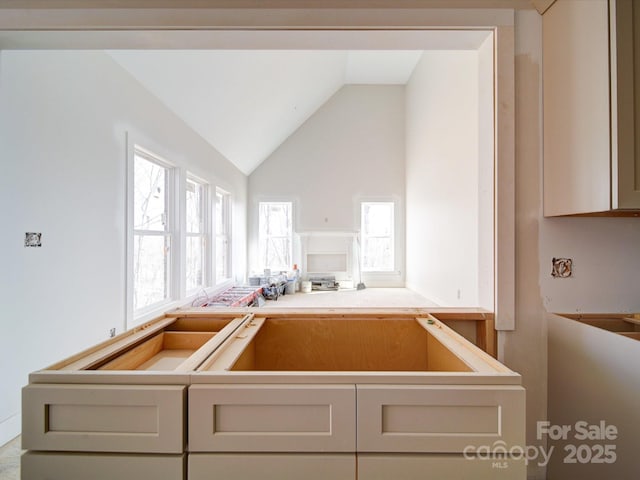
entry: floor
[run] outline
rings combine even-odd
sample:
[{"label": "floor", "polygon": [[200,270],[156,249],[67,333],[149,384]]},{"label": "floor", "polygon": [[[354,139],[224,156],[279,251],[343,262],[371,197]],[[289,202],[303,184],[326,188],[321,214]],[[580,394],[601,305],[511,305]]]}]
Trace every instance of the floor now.
[{"label": "floor", "polygon": [[21,447],[21,438],[19,435],[17,438],[0,447],[0,480],[19,480],[20,476],[20,456],[22,452]]},{"label": "floor", "polygon": [[[366,288],[362,290],[350,289],[335,291],[313,291],[309,293],[299,293],[281,296],[275,301],[267,301],[266,306],[270,308],[313,307],[329,307],[340,308],[363,307],[432,307],[437,305],[429,300],[406,288]],[[20,473],[21,437],[18,437],[0,448],[0,480],[20,480]]]},{"label": "floor", "polygon": [[336,291],[313,291],[309,293],[299,293],[281,296],[276,301],[267,301],[266,306],[270,308],[277,307],[319,307],[347,308],[354,307],[433,307],[438,305],[407,288],[365,288],[364,290],[348,289]]}]

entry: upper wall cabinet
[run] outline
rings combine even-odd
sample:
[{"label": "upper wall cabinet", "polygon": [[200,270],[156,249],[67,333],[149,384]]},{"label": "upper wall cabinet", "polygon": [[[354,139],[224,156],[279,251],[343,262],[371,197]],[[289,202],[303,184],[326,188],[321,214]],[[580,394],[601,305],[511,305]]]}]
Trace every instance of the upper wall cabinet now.
[{"label": "upper wall cabinet", "polygon": [[640,95],[634,95],[634,89],[640,93],[640,72],[634,75],[634,69],[640,68],[640,3],[632,0],[557,0],[543,15],[544,159],[544,216],[589,214],[612,215],[640,215],[640,116]]}]

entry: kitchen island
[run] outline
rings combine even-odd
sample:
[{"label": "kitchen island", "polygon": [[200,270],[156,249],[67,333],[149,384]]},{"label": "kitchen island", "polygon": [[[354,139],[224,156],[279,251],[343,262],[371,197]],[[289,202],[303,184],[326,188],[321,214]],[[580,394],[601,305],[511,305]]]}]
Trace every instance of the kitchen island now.
[{"label": "kitchen island", "polygon": [[23,394],[23,447],[22,474],[24,479],[134,478],[152,476],[157,479],[261,478],[354,479],[423,479],[427,471],[436,478],[525,479],[525,461],[502,453],[524,446],[525,395],[520,376],[447,327],[439,317],[447,315],[422,309],[244,309],[188,309],[175,311],[31,375]]}]

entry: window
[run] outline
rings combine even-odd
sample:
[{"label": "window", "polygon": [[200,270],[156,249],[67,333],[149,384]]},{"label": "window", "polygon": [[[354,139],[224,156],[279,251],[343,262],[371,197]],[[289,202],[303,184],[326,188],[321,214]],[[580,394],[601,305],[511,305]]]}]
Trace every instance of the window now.
[{"label": "window", "polygon": [[216,284],[231,277],[231,270],[230,266],[231,256],[230,240],[231,224],[231,199],[229,194],[223,190],[218,188],[216,191],[216,210],[215,214],[216,226],[216,241],[215,250],[216,260],[215,264],[216,272]]},{"label": "window", "polygon": [[208,257],[207,250],[207,226],[206,222],[207,190],[207,185],[189,177],[186,182],[186,228],[185,232],[186,254],[185,273],[186,277],[185,286],[187,295],[191,294],[204,287],[207,281],[206,269]]},{"label": "window", "polygon": [[275,271],[291,270],[292,260],[292,202],[259,202],[259,259],[261,267]]},{"label": "window", "polygon": [[171,270],[171,250],[174,239],[172,228],[173,195],[171,190],[173,171],[167,164],[150,153],[136,147],[134,151],[133,174],[133,260],[132,268],[133,293],[133,308],[134,312],[170,299],[172,294],[170,278]]},{"label": "window", "polygon": [[370,272],[374,271],[381,272],[392,271],[394,268],[394,202],[363,202],[361,205],[361,252],[362,270]]}]

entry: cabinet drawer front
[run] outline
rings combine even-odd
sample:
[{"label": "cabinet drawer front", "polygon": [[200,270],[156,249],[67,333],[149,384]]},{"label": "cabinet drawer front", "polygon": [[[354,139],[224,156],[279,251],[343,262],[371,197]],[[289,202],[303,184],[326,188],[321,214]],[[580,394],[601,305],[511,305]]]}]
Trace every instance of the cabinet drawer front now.
[{"label": "cabinet drawer front", "polygon": [[21,458],[21,478],[32,480],[137,480],[149,478],[156,480],[176,480],[185,479],[185,462],[184,455],[145,455],[123,454],[82,454],[38,452],[26,452]]},{"label": "cabinet drawer front", "polygon": [[184,386],[77,385],[29,385],[23,389],[23,429],[22,436],[23,448],[33,450],[56,451],[170,453],[182,453],[184,449]]},{"label": "cabinet drawer front", "polygon": [[197,452],[355,452],[355,389],[353,385],[342,386],[320,385],[192,385],[189,389],[189,451]]},{"label": "cabinet drawer front", "polygon": [[356,476],[356,461],[354,453],[346,454],[313,454],[295,453],[285,454],[281,453],[251,454],[231,453],[229,454],[190,454],[188,461],[189,480],[234,479],[247,479],[274,480],[293,479],[316,480],[354,480]]},{"label": "cabinet drawer front", "polygon": [[525,412],[525,391],[520,387],[444,386],[375,386],[357,385],[358,452],[429,452],[458,453],[483,446],[491,448],[513,445],[524,446]]},{"label": "cabinet drawer front", "polygon": [[483,459],[468,459],[461,455],[439,454],[358,454],[358,480],[417,480],[436,479],[459,480],[526,480],[526,467],[524,457],[517,460],[509,458]]}]

